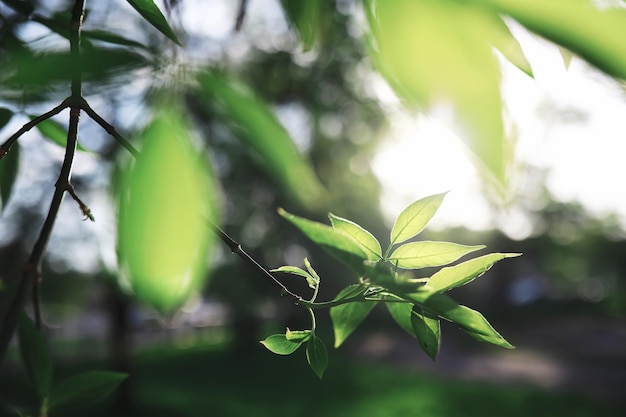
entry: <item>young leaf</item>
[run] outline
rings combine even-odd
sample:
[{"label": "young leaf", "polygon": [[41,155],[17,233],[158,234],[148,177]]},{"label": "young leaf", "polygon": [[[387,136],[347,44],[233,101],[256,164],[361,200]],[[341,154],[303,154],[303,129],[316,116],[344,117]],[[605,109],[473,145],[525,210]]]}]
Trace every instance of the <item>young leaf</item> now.
[{"label": "young leaf", "polygon": [[424,351],[434,361],[435,361],[440,349],[440,322],[438,318],[425,313],[420,307],[416,306],[412,309],[411,320],[412,327],[419,344]]},{"label": "young leaf", "polygon": [[389,312],[396,323],[412,337],[416,337],[413,329],[411,317],[412,314],[413,304],[406,302],[405,303],[399,302],[390,302],[385,304]]},{"label": "young leaf", "polygon": [[270,270],[270,272],[280,272],[289,273],[295,275],[300,276],[305,278],[309,287],[315,289],[317,284],[319,281],[316,282],[315,278],[310,274],[302,269],[298,267],[292,266],[282,266],[275,269]]},{"label": "young leaf", "polygon": [[382,251],[381,246],[377,239],[368,231],[359,225],[351,221],[329,213],[329,217],[333,228],[343,231],[359,243],[365,251],[370,261],[376,261],[382,258]]},{"label": "young leaf", "polygon": [[300,339],[290,340],[287,338],[285,334],[275,334],[268,337],[260,343],[273,353],[281,355],[288,355],[294,352],[301,346],[304,341]]},{"label": "young leaf", "polygon": [[305,256],[304,260],[305,266],[311,277],[311,281],[309,282],[308,282],[310,287],[314,289],[318,287],[321,280],[319,276],[315,270],[314,270],[309,261]]},{"label": "young leaf", "polygon": [[428,286],[437,292],[443,292],[468,283],[485,273],[492,265],[501,260],[507,258],[520,256],[522,254],[514,253],[492,253],[476,258],[467,261],[454,266],[443,268],[434,274],[428,281]]},{"label": "young leaf", "polygon": [[16,143],[11,148],[10,152],[3,157],[0,161],[0,203],[2,203],[2,208],[4,208],[10,196],[19,168],[19,160],[20,146]]},{"label": "young leaf", "polygon": [[432,218],[440,206],[447,192],[423,198],[411,204],[401,212],[395,222],[391,232],[391,245],[403,242],[415,236],[421,232]]},{"label": "young leaf", "polygon": [[48,406],[49,411],[60,409],[66,410],[72,408],[78,408],[100,400],[109,395],[128,375],[120,373],[105,371],[90,371],[70,377],[53,387]]},{"label": "young leaf", "polygon": [[[51,119],[48,119],[41,122],[36,125],[37,128],[44,137],[48,139],[52,142],[64,148],[65,148],[67,140],[67,128],[61,124]],[[86,151],[86,149],[79,144],[81,143],[77,143],[77,149],[81,151]]]},{"label": "young leaf", "polygon": [[167,21],[153,0],[127,0],[130,5],[147,21],[167,37],[179,45],[181,44],[176,35],[169,25]]},{"label": "young leaf", "polygon": [[288,327],[285,334],[285,337],[287,341],[296,342],[305,342],[310,339],[311,335],[311,330],[290,330]]},{"label": "young leaf", "polygon": [[306,352],[307,360],[310,366],[317,376],[321,379],[327,367],[328,363],[328,355],[326,347],[323,341],[318,337],[313,334],[307,345]]},{"label": "young leaf", "polygon": [[293,215],[280,208],[278,211],[280,215],[292,223],[312,241],[320,246],[332,255],[352,268],[359,273],[364,271],[363,261],[367,260],[367,255],[357,242],[342,232],[334,229],[329,226]]},{"label": "young leaf", "polygon": [[[330,309],[330,314],[333,325],[335,340],[334,348],[338,348],[366,317],[378,302],[373,301],[357,301],[335,306]],[[337,297],[341,297],[345,293],[350,293],[354,290],[350,287],[347,287],[339,293]]]},{"label": "young leaf", "polygon": [[19,317],[18,328],[18,339],[20,355],[29,377],[36,390],[39,400],[43,401],[49,394],[53,371],[51,359],[44,338],[30,319],[24,313]]},{"label": "young leaf", "polygon": [[476,250],[484,249],[485,245],[473,246],[469,246],[446,242],[421,241],[419,242],[413,242],[405,244],[399,247],[391,254],[390,259],[392,262],[402,268],[413,269],[445,265],[455,261],[461,257]]}]

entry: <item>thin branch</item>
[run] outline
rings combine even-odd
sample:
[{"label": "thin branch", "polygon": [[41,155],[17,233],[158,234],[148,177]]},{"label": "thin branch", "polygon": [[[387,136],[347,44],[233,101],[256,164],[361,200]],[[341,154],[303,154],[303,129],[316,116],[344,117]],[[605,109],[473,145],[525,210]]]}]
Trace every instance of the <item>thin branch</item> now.
[{"label": "thin branch", "polygon": [[247,7],[248,0],[240,0],[239,3],[237,15],[234,27],[234,32],[239,32],[241,29],[245,18]]},{"label": "thin branch", "polygon": [[70,106],[70,98],[66,98],[63,102],[51,110],[33,119],[24,125],[0,146],[0,159],[6,155],[9,151],[11,147],[23,134],[27,132],[40,123],[52,117],[59,113],[66,108]]},{"label": "thin branch", "polygon": [[108,133],[112,136],[137,159],[139,155],[139,151],[116,131],[116,129],[90,107],[87,101],[81,98],[81,108],[97,123]]},{"label": "thin branch", "polygon": [[72,185],[67,183],[66,190],[78,204],[80,209],[85,217],[84,221],[85,220],[88,219],[94,222],[95,220],[90,208],[78,197]]}]

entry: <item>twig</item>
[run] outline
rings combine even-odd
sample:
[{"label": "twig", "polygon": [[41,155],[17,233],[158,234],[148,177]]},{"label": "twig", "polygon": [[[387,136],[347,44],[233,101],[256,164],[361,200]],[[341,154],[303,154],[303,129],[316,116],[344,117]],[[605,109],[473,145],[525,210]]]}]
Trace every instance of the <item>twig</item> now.
[{"label": "twig", "polygon": [[90,208],[78,197],[72,185],[67,183],[66,190],[78,204],[80,209],[85,217],[84,221],[85,220],[88,219],[94,222],[95,220]]},{"label": "twig", "polygon": [[118,133],[115,128],[104,119],[91,108],[86,100],[81,99],[81,108],[97,123],[108,133],[112,136],[123,146],[137,159],[139,155],[139,151],[131,144]]},{"label": "twig", "polygon": [[244,21],[246,13],[248,0],[240,0],[236,19],[234,27],[234,32],[238,32],[240,31]]}]

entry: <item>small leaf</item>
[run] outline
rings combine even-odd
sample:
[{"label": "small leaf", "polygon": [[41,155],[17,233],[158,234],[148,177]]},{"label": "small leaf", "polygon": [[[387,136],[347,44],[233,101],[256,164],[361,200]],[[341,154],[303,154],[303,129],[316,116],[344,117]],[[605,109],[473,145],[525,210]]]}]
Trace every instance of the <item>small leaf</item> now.
[{"label": "small leaf", "polygon": [[304,260],[305,266],[307,269],[311,277],[311,279],[308,283],[310,287],[314,289],[318,287],[321,280],[319,276],[315,270],[314,270],[309,261],[305,256]]},{"label": "small leaf", "polygon": [[343,231],[359,243],[365,251],[370,261],[376,261],[382,258],[382,251],[381,246],[377,239],[368,231],[359,225],[351,221],[329,213],[329,217],[333,228]]},{"label": "small leaf", "polygon": [[307,360],[310,366],[317,376],[321,379],[327,367],[328,363],[328,355],[326,347],[323,341],[318,337],[313,334],[307,345],[306,352]]},{"label": "small leaf", "polygon": [[[35,125],[43,136],[51,141],[56,144],[64,148],[66,147],[67,138],[68,132],[66,127],[52,119],[47,119]],[[81,151],[86,151],[86,149],[81,146],[80,143],[77,143],[77,149]],[[35,117],[31,116],[33,118]]]},{"label": "small leaf", "polygon": [[413,329],[411,317],[412,314],[413,304],[406,302],[390,302],[386,304],[387,308],[392,317],[400,327],[413,337],[416,338],[415,333]]},{"label": "small leaf", "polygon": [[127,0],[130,5],[147,21],[167,37],[179,45],[181,44],[176,35],[159,9],[156,5],[153,0]]},{"label": "small leaf", "polygon": [[455,261],[461,257],[476,250],[484,249],[485,245],[473,246],[469,246],[448,242],[419,241],[421,242],[413,242],[400,246],[391,254],[390,259],[393,263],[403,268],[413,269],[445,265]]},{"label": "small leaf", "polygon": [[292,266],[282,266],[275,269],[270,270],[270,272],[281,272],[288,273],[299,276],[303,277],[307,280],[307,284],[308,284],[310,288],[315,289],[316,287],[316,282],[314,277],[306,271],[298,267]]},{"label": "small leaf", "polygon": [[434,274],[428,281],[428,286],[438,292],[443,292],[448,290],[468,283],[485,273],[492,265],[501,260],[507,258],[520,256],[522,254],[514,253],[492,253],[464,262],[454,266],[443,268]]},{"label": "small leaf", "polygon": [[20,146],[16,143],[11,148],[10,152],[3,156],[0,161],[0,200],[3,210],[11,194],[19,169],[19,162]]},{"label": "small leaf", "polygon": [[367,259],[367,255],[357,242],[350,237],[341,232],[321,223],[316,222],[296,216],[287,212],[280,208],[278,211],[280,215],[292,223],[312,241],[320,246],[336,258],[360,273],[365,269],[363,263]]},{"label": "small leaf", "polygon": [[417,235],[423,230],[439,208],[447,192],[426,197],[419,200],[411,204],[401,212],[395,222],[391,232],[391,245],[403,242]]},{"label": "small leaf", "polygon": [[[330,309],[330,314],[333,325],[335,340],[334,348],[338,348],[368,315],[378,302],[375,301],[357,301],[335,306]],[[351,287],[347,287],[339,293],[337,297],[341,297],[343,293],[350,293],[354,291]]]},{"label": "small leaf", "polygon": [[434,361],[435,361],[440,349],[440,322],[438,318],[425,314],[423,310],[420,307],[416,306],[412,309],[411,320],[412,327],[419,344],[424,351]]},{"label": "small leaf", "polygon": [[109,395],[128,375],[120,373],[105,371],[90,371],[73,376],[61,382],[54,387],[51,393],[48,408],[49,411],[60,409],[66,410],[70,408],[76,408],[84,406],[100,400]]},{"label": "small leaf", "polygon": [[268,337],[260,343],[273,353],[281,355],[288,355],[296,351],[302,344],[304,340],[288,340],[285,334],[275,334]]},{"label": "small leaf", "polygon": [[285,337],[287,341],[296,342],[305,342],[310,339],[311,335],[311,330],[290,330],[288,327],[285,334]]},{"label": "small leaf", "polygon": [[368,289],[367,285],[359,284],[353,284],[343,289],[334,299],[334,301],[337,301],[345,299],[358,297],[364,294]]},{"label": "small leaf", "polygon": [[18,325],[18,333],[19,349],[22,361],[26,369],[31,382],[34,386],[40,401],[43,401],[49,394],[53,371],[51,359],[44,338],[30,319],[24,313],[20,317]]}]

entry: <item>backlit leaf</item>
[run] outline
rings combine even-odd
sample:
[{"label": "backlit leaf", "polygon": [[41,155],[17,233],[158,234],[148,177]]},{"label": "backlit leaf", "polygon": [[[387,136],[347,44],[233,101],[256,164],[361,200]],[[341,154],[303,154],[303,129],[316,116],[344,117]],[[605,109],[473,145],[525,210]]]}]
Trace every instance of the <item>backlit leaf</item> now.
[{"label": "backlit leaf", "polygon": [[441,339],[440,330],[440,323],[439,319],[424,313],[420,307],[416,306],[412,309],[411,320],[412,327],[419,344],[432,360],[435,361],[439,352]]},{"label": "backlit leaf", "polygon": [[[338,348],[366,317],[378,302],[372,301],[356,301],[332,307],[330,313],[333,325],[335,340],[334,348]],[[353,290],[349,287],[341,291],[337,297],[341,297],[344,293],[349,293]]]},{"label": "backlit leaf", "polygon": [[159,9],[153,0],[127,0],[130,5],[147,21],[167,37],[179,45],[181,44],[176,35]]},{"label": "backlit leaf", "polygon": [[81,407],[98,401],[109,395],[128,375],[116,372],[102,371],[90,371],[70,377],[53,387],[48,406],[49,411],[60,409],[66,410]]},{"label": "backlit leaf", "polygon": [[491,32],[488,38],[493,46],[511,63],[529,76],[533,78],[533,72],[530,64],[527,59],[525,54],[518,41],[513,35],[508,27],[499,15],[494,14],[494,15],[489,16],[492,23],[493,24],[485,25],[485,29]]},{"label": "backlit leaf", "polygon": [[24,313],[19,317],[18,328],[18,338],[20,355],[30,380],[35,388],[39,401],[43,401],[49,394],[53,371],[51,359],[44,338],[30,319]]},{"label": "backlit leaf", "polygon": [[352,268],[359,273],[364,271],[364,267],[363,262],[367,260],[367,255],[358,243],[344,233],[324,224],[316,222],[296,216],[287,212],[283,209],[279,209],[279,214],[293,224],[313,242],[320,246],[336,258]]},{"label": "backlit leaf", "polygon": [[409,334],[414,337],[416,337],[413,328],[411,318],[413,304],[406,302],[387,302],[386,305],[389,312],[398,325],[403,329]]},{"label": "backlit leaf", "polygon": [[298,267],[292,266],[282,266],[272,270],[269,272],[281,272],[288,273],[299,276],[303,277],[307,280],[307,284],[308,284],[310,288],[315,288],[316,284],[315,278],[309,273]]},{"label": "backlit leaf", "polygon": [[442,193],[423,198],[411,204],[401,212],[395,222],[391,232],[391,244],[401,243],[417,235],[423,230],[439,208],[444,198],[447,193]]},{"label": "backlit leaf", "polygon": [[514,253],[493,253],[466,261],[457,265],[443,268],[435,273],[428,281],[428,286],[438,292],[443,292],[448,290],[468,283],[480,276],[493,266],[497,262],[503,259],[507,258],[520,256],[520,254]]},{"label": "backlit leaf", "polygon": [[120,203],[118,226],[118,238],[120,263],[126,272],[137,297],[161,312],[168,313],[181,306],[186,300],[191,292],[198,289],[208,275],[206,261],[213,235],[206,225],[205,217],[216,223],[218,218],[214,186],[210,180],[211,172],[206,159],[197,153],[190,141],[188,127],[174,105],[162,111],[146,129],[139,139],[142,144],[141,154],[133,168],[126,172],[122,180],[123,188]]},{"label": "backlit leaf", "polygon": [[376,261],[382,258],[382,252],[380,244],[376,238],[368,231],[359,225],[351,221],[334,215],[330,212],[329,217],[333,228],[339,230],[343,231],[359,243],[365,251],[370,261]]},{"label": "backlit leaf", "polygon": [[390,260],[399,267],[411,269],[439,266],[448,264],[471,252],[484,248],[484,245],[472,246],[467,246],[449,242],[421,241],[408,243],[398,247],[390,256]]},{"label": "backlit leaf", "polygon": [[283,334],[275,334],[268,337],[260,343],[273,353],[281,355],[288,355],[294,352],[301,346],[304,341],[301,339],[290,340]]},{"label": "backlit leaf", "polygon": [[289,134],[266,103],[254,95],[248,87],[237,81],[212,71],[207,71],[198,76],[202,94],[199,98],[206,112],[214,118],[216,114],[234,131],[237,138],[241,140],[253,158],[291,198],[300,204],[309,207],[320,207],[323,203],[324,189],[309,163],[301,154]]},{"label": "backlit leaf", "polygon": [[318,337],[313,334],[307,345],[306,352],[307,360],[310,366],[317,376],[321,379],[327,367],[328,363],[328,355],[326,347],[323,341]]}]

